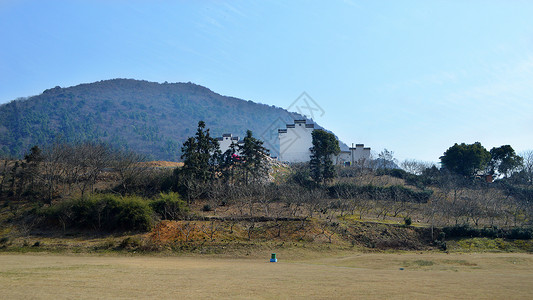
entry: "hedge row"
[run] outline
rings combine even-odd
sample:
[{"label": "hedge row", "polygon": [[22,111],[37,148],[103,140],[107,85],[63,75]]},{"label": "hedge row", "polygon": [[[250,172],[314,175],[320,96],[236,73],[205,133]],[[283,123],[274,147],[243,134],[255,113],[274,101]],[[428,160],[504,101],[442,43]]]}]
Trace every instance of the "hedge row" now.
[{"label": "hedge row", "polygon": [[472,237],[502,238],[511,239],[517,239],[524,240],[533,239],[533,228],[519,228],[505,229],[496,227],[480,228],[475,228],[468,226],[470,225],[458,225],[447,227],[442,228],[442,232],[445,233],[447,238]]},{"label": "hedge row", "polygon": [[427,203],[434,191],[428,190],[416,191],[399,185],[387,186],[359,185],[348,183],[338,183],[328,188],[328,191],[331,197],[361,197],[365,199],[378,200],[399,201],[421,203]]},{"label": "hedge row", "polygon": [[172,193],[168,194],[160,194],[159,198],[153,200],[149,200],[136,196],[127,196],[123,197],[112,194],[96,194],[81,198],[64,201],[53,205],[42,210],[41,213],[45,218],[46,223],[53,226],[60,226],[66,229],[70,229],[75,228],[79,229],[105,231],[115,231],[119,230],[134,231],[146,231],[150,229],[155,214],[164,219],[176,219],[182,217],[188,212],[184,201],[180,199],[178,194]]}]

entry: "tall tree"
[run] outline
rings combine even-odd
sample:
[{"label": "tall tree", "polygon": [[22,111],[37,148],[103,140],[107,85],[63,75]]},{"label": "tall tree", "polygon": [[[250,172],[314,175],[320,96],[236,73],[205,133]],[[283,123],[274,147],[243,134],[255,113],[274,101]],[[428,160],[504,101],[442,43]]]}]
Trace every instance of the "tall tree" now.
[{"label": "tall tree", "polygon": [[241,156],[242,160],[241,166],[243,170],[244,183],[247,184],[251,181],[255,181],[265,175],[267,168],[265,164],[266,159],[269,151],[263,145],[263,141],[256,139],[253,135],[251,130],[247,130],[246,135],[243,140],[243,144],[239,146],[239,152]]},{"label": "tall tree", "polygon": [[236,143],[231,143],[228,149],[222,154],[219,167],[222,177],[225,183],[235,183],[235,174],[238,168],[242,162],[242,158],[239,154],[239,145]]},{"label": "tall tree", "polygon": [[205,129],[205,124],[203,121],[199,121],[197,131],[194,137],[189,137],[183,145],[181,158],[185,161],[182,170],[185,176],[193,178],[201,182],[205,182],[215,177],[216,173],[216,168],[220,155],[220,151],[218,141],[210,136],[209,129]]},{"label": "tall tree", "polygon": [[496,173],[505,177],[507,177],[510,175],[521,166],[523,162],[523,158],[517,155],[514,149],[509,145],[504,145],[499,147],[495,147],[490,150],[491,157],[490,166],[492,174]]},{"label": "tall tree", "polygon": [[528,150],[521,153],[521,157],[523,158],[523,162],[522,171],[524,178],[525,182],[529,184],[529,185],[533,185],[533,150]]},{"label": "tall tree", "polygon": [[311,172],[311,176],[316,183],[324,183],[324,184],[335,176],[335,171],[332,156],[340,154],[340,149],[338,141],[332,133],[329,133],[323,130],[314,130],[312,133],[312,142],[313,146],[311,149],[310,164]]},{"label": "tall tree", "polygon": [[471,144],[455,144],[444,152],[444,155],[440,157],[443,168],[444,167],[450,171],[467,177],[475,176],[481,171],[485,170],[491,158],[490,153],[478,142]]}]

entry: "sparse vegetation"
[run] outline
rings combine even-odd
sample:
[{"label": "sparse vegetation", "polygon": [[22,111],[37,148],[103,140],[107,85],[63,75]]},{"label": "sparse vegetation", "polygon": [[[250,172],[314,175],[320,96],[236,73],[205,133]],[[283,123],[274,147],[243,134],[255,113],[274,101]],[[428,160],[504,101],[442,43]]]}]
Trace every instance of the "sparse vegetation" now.
[{"label": "sparse vegetation", "polygon": [[[284,165],[268,158],[260,140],[249,131],[243,144],[234,147],[222,154],[205,123],[199,121],[197,133],[185,142],[183,149],[184,164],[174,170],[145,163],[143,157],[130,152],[118,151],[104,144],[57,144],[49,148],[32,147],[23,160],[4,160],[0,167],[1,222],[15,229],[1,234],[3,248],[16,249],[14,242],[18,236],[26,238],[38,230],[58,231],[67,234],[83,232],[104,233],[141,232],[150,238],[122,247],[122,241],[114,241],[117,246],[103,248],[116,250],[129,249],[161,250],[168,246],[177,251],[221,247],[230,243],[263,243],[269,240],[283,242],[319,243],[375,249],[449,249],[449,241],[471,238],[485,238],[526,241],[519,249],[527,250],[532,237],[531,187],[524,182],[524,171],[518,171],[515,158],[509,163],[504,161],[514,152],[493,150],[498,156],[489,171],[504,174],[493,183],[474,178],[471,173],[459,174],[414,162],[405,163],[413,173],[398,169],[387,169],[386,165],[397,166],[392,151],[381,152],[379,167],[353,167],[321,168],[334,177],[321,175],[319,182],[314,177],[313,164]],[[47,243],[28,248],[47,249]],[[326,151],[323,158],[335,153]],[[270,176],[275,172],[284,176]]]}]

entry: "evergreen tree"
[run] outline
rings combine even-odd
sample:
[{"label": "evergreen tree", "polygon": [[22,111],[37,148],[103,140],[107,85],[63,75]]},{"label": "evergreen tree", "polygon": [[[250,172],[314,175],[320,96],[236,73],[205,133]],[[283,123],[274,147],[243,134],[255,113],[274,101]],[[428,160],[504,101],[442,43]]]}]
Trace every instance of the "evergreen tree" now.
[{"label": "evergreen tree", "polygon": [[521,166],[523,162],[523,158],[516,154],[514,149],[509,145],[504,145],[499,147],[495,147],[490,150],[491,158],[490,165],[491,173],[498,173],[507,177],[511,174]]},{"label": "evergreen tree", "polygon": [[243,179],[245,184],[247,184],[252,180],[254,181],[260,178],[267,172],[267,168],[265,164],[266,159],[269,151],[263,145],[263,141],[260,140],[253,137],[252,132],[253,131],[247,130],[246,136],[243,140],[243,144],[239,146],[239,151],[241,155],[242,161],[241,167],[243,172]]},{"label": "evergreen tree", "polygon": [[239,154],[238,145],[235,143],[231,143],[228,150],[224,153],[222,155],[220,163],[220,169],[224,182],[229,183],[233,183],[235,178],[235,172],[242,162],[242,159]]},{"label": "evergreen tree", "polygon": [[311,149],[311,161],[310,159],[311,176],[316,183],[325,183],[329,180],[335,177],[335,171],[332,156],[340,154],[340,149],[338,141],[334,135],[323,130],[314,130],[312,133],[312,140],[313,146]]},{"label": "evergreen tree", "polygon": [[442,166],[450,171],[467,177],[471,177],[476,175],[481,171],[485,170],[491,158],[491,154],[478,142],[471,144],[455,144],[447,150],[440,158]]},{"label": "evergreen tree", "polygon": [[182,169],[183,174],[187,177],[192,178],[204,183],[215,178],[217,165],[221,155],[219,147],[218,141],[210,136],[209,129],[205,129],[205,124],[203,121],[199,121],[197,131],[194,137],[189,137],[183,145],[181,158],[184,160],[184,165]]}]

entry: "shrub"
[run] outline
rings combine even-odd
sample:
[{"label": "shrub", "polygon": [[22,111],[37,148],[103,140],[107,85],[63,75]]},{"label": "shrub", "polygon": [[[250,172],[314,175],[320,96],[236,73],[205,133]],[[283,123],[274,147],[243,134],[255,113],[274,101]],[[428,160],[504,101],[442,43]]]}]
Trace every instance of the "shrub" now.
[{"label": "shrub", "polygon": [[138,230],[145,231],[150,229],[151,225],[151,218],[152,210],[145,199],[138,197],[120,197],[110,194],[101,194],[99,195],[93,195],[82,198],[65,201],[51,206],[41,211],[47,222],[56,225],[61,225],[64,229],[71,228],[111,231],[120,230]]},{"label": "shrub", "polygon": [[468,225],[455,225],[457,226],[445,227],[442,230],[447,236],[452,238],[463,237],[478,237],[497,238],[518,239],[525,240],[533,238],[533,228],[513,228],[509,230],[501,229],[496,227],[482,228],[481,229],[473,228]]},{"label": "shrub", "polygon": [[209,204],[205,204],[202,209],[202,211],[207,212],[212,211],[212,209],[210,205]]},{"label": "shrub", "polygon": [[119,248],[124,249],[131,250],[136,249],[141,246],[141,242],[138,238],[128,237],[127,237],[120,243]]},{"label": "shrub", "polygon": [[158,198],[152,201],[150,205],[155,213],[159,215],[162,219],[173,220],[177,220],[186,216],[188,212],[188,208],[186,202],[180,198],[180,194],[173,192],[167,193],[160,193]]},{"label": "shrub", "polygon": [[405,226],[410,226],[412,223],[411,217],[406,217],[405,216],[404,221]]}]

